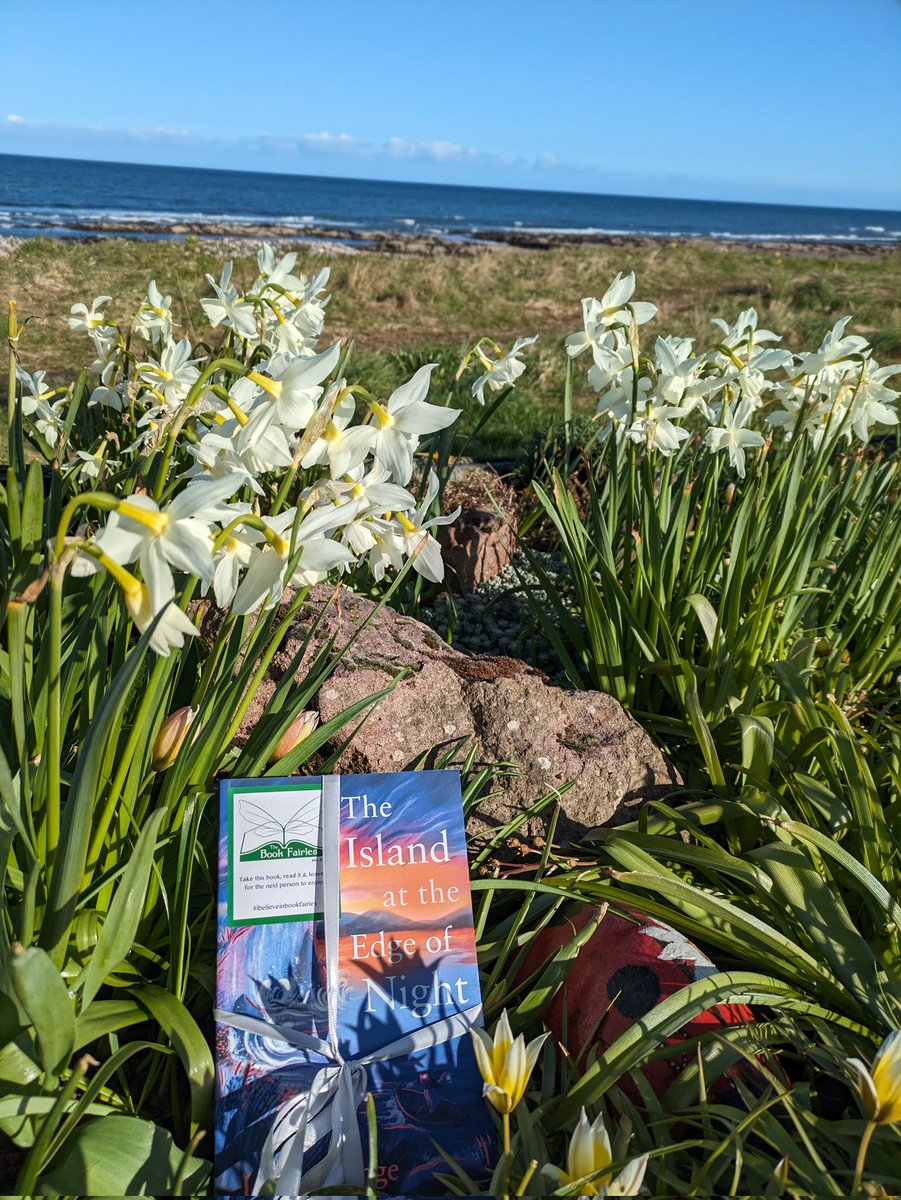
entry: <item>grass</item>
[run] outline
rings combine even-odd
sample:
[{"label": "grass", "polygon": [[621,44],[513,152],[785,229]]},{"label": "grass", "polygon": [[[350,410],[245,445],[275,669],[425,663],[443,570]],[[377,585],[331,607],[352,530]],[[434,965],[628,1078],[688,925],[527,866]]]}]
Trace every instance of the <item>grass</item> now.
[{"label": "grass", "polygon": [[[591,245],[542,251],[488,250],[468,258],[403,256],[379,254],[327,255],[302,247],[298,267],[309,274],[329,264],[334,299],[328,311],[327,337],[354,337],[356,371],[371,389],[386,393],[405,379],[410,364],[438,359],[442,367],[435,380],[436,391],[451,385],[457,358],[478,336],[489,334],[505,346],[517,337],[540,333],[540,342],[528,356],[530,369],[479,443],[479,453],[487,457],[509,457],[561,415],[560,381],[565,359],[561,338],[581,325],[578,296],[600,294],[617,271],[636,270],[640,297],[653,297],[660,308],[659,329],[707,339],[713,315],[733,316],[750,305],[757,308],[764,324],[783,331],[789,349],[818,345],[824,331],[845,313],[854,313],[854,329],[870,338],[877,358],[887,363],[901,356],[901,253],[826,259],[748,248],[660,242],[631,247]],[[104,293],[114,296],[107,315],[120,320],[135,310],[150,277],[175,298],[183,320],[181,333],[196,343],[209,332],[198,300],[206,293],[205,272],[217,275],[230,249],[194,238],[178,243],[107,239],[90,243],[34,239],[0,262],[0,301],[15,298],[27,327],[18,350],[27,370],[45,369],[53,383],[67,384],[90,359],[84,336],[70,333],[65,322],[70,305]],[[252,253],[236,258],[235,279],[239,286],[249,284],[257,271]],[[464,379],[454,396],[468,408],[460,428],[471,427],[475,408]],[[576,410],[593,411],[592,389],[581,381],[575,395]]]}]

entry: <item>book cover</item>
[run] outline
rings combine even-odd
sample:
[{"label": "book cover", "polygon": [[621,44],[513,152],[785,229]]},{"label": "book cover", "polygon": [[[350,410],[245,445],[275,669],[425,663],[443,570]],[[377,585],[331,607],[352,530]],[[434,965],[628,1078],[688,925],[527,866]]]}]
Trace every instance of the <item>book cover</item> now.
[{"label": "book cover", "polygon": [[[373,1092],[378,1124],[378,1189],[386,1194],[435,1194],[434,1173],[447,1169],[434,1142],[475,1175],[488,1171],[495,1155],[494,1132],[466,1024],[479,1020],[480,998],[459,775],[449,770],[378,775],[222,781],[221,806],[217,982],[217,1042],[216,1185],[220,1195],[254,1195],[261,1185],[261,1161],[295,1162],[307,1178],[322,1184],[334,1133],[319,1134],[334,1121],[334,1104],[305,1124],[310,1092],[335,1076],[337,1059],[295,1042],[313,1038],[335,1045],[340,1059],[353,1064],[360,1095]],[[357,1125],[365,1148],[365,1103],[357,1103]]]}]

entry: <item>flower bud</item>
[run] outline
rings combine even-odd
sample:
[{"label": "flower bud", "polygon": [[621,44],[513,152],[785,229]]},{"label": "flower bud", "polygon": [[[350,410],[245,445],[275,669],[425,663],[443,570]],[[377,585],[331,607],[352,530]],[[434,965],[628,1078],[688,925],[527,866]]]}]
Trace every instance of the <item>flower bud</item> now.
[{"label": "flower bud", "polygon": [[155,771],[164,771],[173,765],[196,714],[192,707],[183,707],[169,715],[161,726],[153,746],[151,767]]},{"label": "flower bud", "polygon": [[284,757],[299,745],[315,730],[319,723],[319,714],[313,711],[307,710],[299,714],[284,733],[270,755],[269,765]]}]

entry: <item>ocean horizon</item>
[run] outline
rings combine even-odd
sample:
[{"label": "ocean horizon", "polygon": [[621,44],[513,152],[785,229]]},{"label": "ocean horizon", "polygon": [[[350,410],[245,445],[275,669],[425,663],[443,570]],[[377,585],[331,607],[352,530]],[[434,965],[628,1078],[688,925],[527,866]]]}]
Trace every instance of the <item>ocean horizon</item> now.
[{"label": "ocean horizon", "polygon": [[267,236],[314,239],[319,228],[334,231],[350,246],[362,234],[376,232],[435,236],[451,240],[478,241],[480,235],[523,234],[743,241],[901,245],[901,211],[681,199],[385,181],[202,168],[160,166],[2,154],[0,158],[0,237],[81,238],[100,235],[172,240],[191,234],[218,236],[224,226],[230,236],[259,236],[258,227],[266,227]]}]

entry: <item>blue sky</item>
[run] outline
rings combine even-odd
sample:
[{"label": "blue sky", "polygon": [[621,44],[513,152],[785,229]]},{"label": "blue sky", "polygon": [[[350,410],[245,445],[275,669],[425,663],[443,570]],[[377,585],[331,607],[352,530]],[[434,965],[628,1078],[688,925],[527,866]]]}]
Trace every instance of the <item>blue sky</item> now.
[{"label": "blue sky", "polygon": [[0,105],[0,152],[371,178],[649,195],[901,208],[901,0],[567,0],[556,4],[531,0],[394,0],[380,5],[352,0],[315,4],[302,0],[156,0],[149,6],[130,0],[32,0],[4,5]]}]

